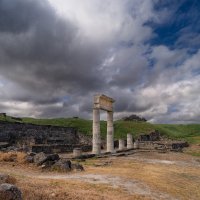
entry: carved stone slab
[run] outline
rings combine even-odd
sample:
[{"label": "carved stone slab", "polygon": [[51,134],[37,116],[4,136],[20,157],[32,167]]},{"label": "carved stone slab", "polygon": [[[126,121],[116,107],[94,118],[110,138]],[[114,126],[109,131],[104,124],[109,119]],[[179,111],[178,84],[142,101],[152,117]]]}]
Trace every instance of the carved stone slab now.
[{"label": "carved stone slab", "polygon": [[111,98],[105,95],[101,94],[97,95],[95,95],[94,98],[94,108],[100,109],[111,112],[113,111],[113,103],[115,102],[114,99]]}]

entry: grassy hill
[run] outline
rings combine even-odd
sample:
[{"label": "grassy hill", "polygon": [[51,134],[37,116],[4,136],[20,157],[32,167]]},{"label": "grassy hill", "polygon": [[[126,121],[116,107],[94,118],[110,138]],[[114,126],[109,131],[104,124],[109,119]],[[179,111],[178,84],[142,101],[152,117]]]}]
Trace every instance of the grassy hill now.
[{"label": "grassy hill", "polygon": [[200,124],[184,124],[186,125],[180,124],[156,124],[155,126],[157,130],[158,130],[164,135],[165,135],[170,138],[175,139],[183,139],[189,142],[189,143],[200,144]]},{"label": "grassy hill", "polygon": [[[30,123],[44,125],[67,126],[65,127],[76,127],[79,131],[84,133],[87,135],[92,135],[92,122],[91,120],[68,118],[45,119],[43,119],[23,118],[22,121],[26,123]],[[142,122],[133,122],[117,121],[114,123],[115,137],[116,139],[121,138],[126,138],[126,133],[131,133],[136,136],[137,135],[141,133],[147,133],[155,129],[153,125],[148,123]],[[107,127],[106,126],[106,121],[101,121],[100,125],[101,127],[101,134],[103,138],[106,138]]]},{"label": "grassy hill", "polygon": [[[190,143],[196,143],[200,144],[200,124],[179,125],[169,124],[152,124],[145,122],[118,121],[115,121],[114,125],[115,135],[115,139],[124,138],[126,138],[126,133],[132,133],[134,137],[142,133],[148,133],[151,131],[155,130],[159,130],[161,134],[173,139],[183,139],[189,142]],[[92,135],[92,121],[90,120],[81,119],[77,118],[65,118],[45,119],[23,118],[15,118],[8,116],[5,118],[1,116],[0,115],[0,120],[12,122],[30,123],[40,125],[50,125],[70,127],[75,127],[81,132],[87,135]],[[103,138],[106,138],[106,121],[101,121],[101,134]]]}]

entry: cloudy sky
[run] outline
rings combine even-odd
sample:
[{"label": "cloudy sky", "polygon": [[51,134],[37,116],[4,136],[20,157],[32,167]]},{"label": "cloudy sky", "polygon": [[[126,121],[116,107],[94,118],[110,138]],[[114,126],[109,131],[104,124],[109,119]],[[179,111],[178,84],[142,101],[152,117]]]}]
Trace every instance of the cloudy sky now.
[{"label": "cloudy sky", "polygon": [[0,111],[14,116],[45,117],[64,117],[77,116],[87,118],[91,118],[93,94],[102,93],[115,98],[115,119],[135,113],[155,123],[200,123],[200,0],[194,0],[69,0],[0,0]]}]

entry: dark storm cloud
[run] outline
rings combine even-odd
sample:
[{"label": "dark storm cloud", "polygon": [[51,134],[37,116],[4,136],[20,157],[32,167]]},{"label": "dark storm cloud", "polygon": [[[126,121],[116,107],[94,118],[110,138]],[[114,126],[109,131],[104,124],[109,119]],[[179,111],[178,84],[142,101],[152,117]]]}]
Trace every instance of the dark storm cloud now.
[{"label": "dark storm cloud", "polygon": [[118,100],[115,103],[115,111],[119,113],[122,112],[126,111],[129,112],[141,112],[145,111],[149,109],[153,106],[153,103],[149,102],[149,99],[147,98],[143,98],[142,100],[139,98],[137,93],[133,91],[134,92],[125,93],[127,92],[120,91],[118,95],[115,95],[118,93],[113,94],[114,98]]},{"label": "dark storm cloud", "polygon": [[[30,29],[33,24],[37,23],[38,20],[45,15],[41,16],[41,15],[45,10],[44,8],[47,4],[46,0],[41,2],[43,3],[39,3],[42,1],[34,0],[26,0],[28,1],[20,0],[14,0],[16,1],[10,0],[1,0],[0,3],[0,28],[1,32],[14,33],[16,34],[27,31],[29,29]],[[39,7],[43,5],[43,8]],[[48,12],[45,13],[48,14]]]},{"label": "dark storm cloud", "polygon": [[37,102],[39,103],[58,102],[60,97],[65,96],[67,92],[72,93],[83,93],[88,90],[94,90],[101,87],[102,83],[99,75],[101,73],[98,69],[93,67],[99,65],[101,61],[101,55],[99,58],[98,56],[101,50],[93,44],[85,41],[80,41],[85,38],[80,38],[78,27],[77,27],[68,21],[58,17],[53,9],[47,1],[31,0],[17,0],[13,1],[9,0],[1,0],[0,5],[0,73],[9,80],[15,82],[26,90],[25,95],[19,98],[16,95],[16,100]]}]

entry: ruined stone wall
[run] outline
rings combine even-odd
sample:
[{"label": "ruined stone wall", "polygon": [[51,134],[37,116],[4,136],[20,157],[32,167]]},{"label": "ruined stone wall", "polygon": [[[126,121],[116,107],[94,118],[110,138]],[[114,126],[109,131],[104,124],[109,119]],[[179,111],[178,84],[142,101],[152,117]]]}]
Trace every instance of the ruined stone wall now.
[{"label": "ruined stone wall", "polygon": [[53,149],[64,152],[65,150],[68,151],[72,151],[74,146],[80,145],[84,146],[91,145],[91,140],[79,133],[77,132],[76,128],[68,127],[62,127],[46,125],[39,125],[19,123],[12,123],[1,121],[0,122],[0,143],[2,142],[6,142],[10,145],[14,145],[20,147],[24,146],[32,147],[36,149],[37,148],[41,150],[44,148],[48,151],[53,151]]},{"label": "ruined stone wall", "polygon": [[141,134],[137,139],[137,140],[142,141],[159,141],[160,139],[160,135],[159,131],[156,130],[147,134]]},{"label": "ruined stone wall", "polygon": [[92,145],[74,144],[70,145],[64,144],[54,144],[50,145],[46,144],[48,145],[34,145],[31,147],[31,151],[36,153],[43,152],[50,154],[53,153],[67,153],[72,152],[74,148],[81,148],[83,152],[87,152],[92,150]]},{"label": "ruined stone wall", "polygon": [[78,136],[77,132],[75,128],[67,127],[60,127],[47,125],[38,125],[28,124],[18,123],[0,122],[0,142],[8,142],[8,141],[13,144],[14,144],[21,141],[23,142],[30,139],[30,138],[34,139],[36,144],[43,144],[47,143],[47,140],[60,140],[66,144],[74,143],[78,143]]}]

